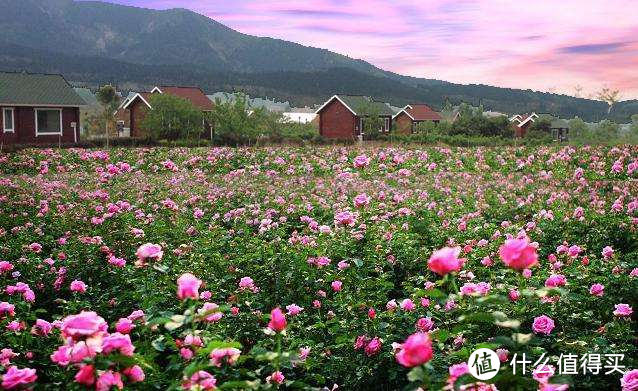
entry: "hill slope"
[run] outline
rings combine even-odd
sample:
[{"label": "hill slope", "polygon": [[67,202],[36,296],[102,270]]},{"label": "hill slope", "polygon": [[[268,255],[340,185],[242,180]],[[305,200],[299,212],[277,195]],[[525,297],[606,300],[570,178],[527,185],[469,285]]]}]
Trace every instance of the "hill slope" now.
[{"label": "hill slope", "polygon": [[[400,105],[410,102],[421,101],[439,108],[447,99],[456,104],[462,101],[509,113],[532,111],[556,113],[564,117],[580,116],[589,121],[600,120],[606,116],[606,105],[601,102],[527,90],[517,90],[478,85],[462,85],[435,80],[406,77],[382,70],[366,62],[328,51],[276,39],[255,37],[237,32],[209,18],[184,9],[158,11],[91,1],[77,2],[70,0],[0,0],[0,32],[0,69],[63,73],[69,80],[96,85],[106,82],[114,82],[131,89],[158,84],[196,84],[208,91],[239,89],[255,95],[266,95],[290,101],[295,104],[315,104],[335,93],[365,94]],[[618,121],[626,122],[638,102],[634,101],[618,105],[611,117]]]}]

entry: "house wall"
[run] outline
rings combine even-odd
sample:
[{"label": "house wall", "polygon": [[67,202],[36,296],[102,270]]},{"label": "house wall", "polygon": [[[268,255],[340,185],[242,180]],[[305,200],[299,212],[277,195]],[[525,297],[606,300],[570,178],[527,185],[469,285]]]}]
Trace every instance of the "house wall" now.
[{"label": "house wall", "polygon": [[396,134],[411,134],[412,132],[413,121],[405,112],[401,112],[394,120],[396,124]]},{"label": "house wall", "polygon": [[149,134],[141,125],[149,109],[144,102],[138,99],[127,108],[130,113],[130,129],[131,137],[138,138],[144,138],[149,136]]},{"label": "house wall", "polygon": [[[42,135],[36,136],[35,125],[35,107],[14,107],[14,133],[3,133],[2,115],[0,111],[0,141],[5,144],[56,144],[60,142],[66,144],[75,142],[74,130],[71,126],[71,122],[77,122],[77,141],[80,142],[80,111],[79,107],[62,108],[62,136],[56,135]],[[53,106],[52,109],[57,109]]]},{"label": "house wall", "polygon": [[515,136],[518,137],[525,137],[527,131],[531,125],[533,123],[530,121],[527,123],[522,127],[516,126],[518,125],[513,125],[515,130]]},{"label": "house wall", "polygon": [[355,137],[355,124],[358,120],[356,116],[355,116],[340,102],[337,99],[333,99],[333,101],[323,108],[319,115],[320,126],[319,124],[320,135],[327,138],[340,139],[351,139]]}]

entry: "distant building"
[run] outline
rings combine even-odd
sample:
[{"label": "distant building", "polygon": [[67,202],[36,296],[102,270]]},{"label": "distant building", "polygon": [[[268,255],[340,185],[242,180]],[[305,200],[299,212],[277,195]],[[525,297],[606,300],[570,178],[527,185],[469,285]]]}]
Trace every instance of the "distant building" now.
[{"label": "distant building", "polygon": [[559,141],[566,141],[569,137],[569,125],[568,121],[553,116],[549,114],[541,114],[531,113],[533,114],[513,115],[510,119],[514,127],[516,137],[524,137],[531,126],[537,121],[547,121],[550,125],[550,130],[552,138]]},{"label": "distant building", "polygon": [[283,119],[284,121],[294,123],[305,124],[314,122],[318,122],[318,116],[313,109],[307,108],[291,108],[290,111],[282,113]]},{"label": "distant building", "polygon": [[[205,112],[213,110],[213,104],[200,88],[194,87],[155,86],[151,92],[145,92],[135,93],[132,98],[128,98],[118,111],[122,110],[125,114],[128,110],[130,137],[137,138],[148,137],[148,132],[141,125],[146,115],[153,108],[149,102],[152,94],[166,94],[176,96],[189,101],[196,107]],[[213,132],[210,128],[205,130]],[[208,128],[211,126],[204,125]]]},{"label": "distant building", "polygon": [[4,144],[38,144],[77,143],[80,139],[80,108],[85,106],[86,102],[81,98],[63,76],[54,74],[36,74],[0,72],[0,142]]},{"label": "distant building", "polygon": [[567,141],[569,138],[569,133],[570,127],[568,121],[548,114],[539,114],[539,120],[547,120],[550,124],[550,129],[553,140],[563,141]]},{"label": "distant building", "polygon": [[319,131],[321,136],[334,139],[354,139],[360,136],[364,136],[364,131],[365,123],[373,112],[381,117],[382,121],[382,125],[378,132],[389,132],[391,128],[393,112],[389,105],[385,103],[375,101],[368,97],[347,95],[334,95],[323,104],[316,112],[319,116]]},{"label": "distant building", "polygon": [[401,109],[393,118],[396,128],[398,134],[410,134],[414,132],[419,123],[430,122],[439,123],[442,119],[441,115],[434,111],[428,106],[424,104],[410,104]]},{"label": "distant building", "polygon": [[518,114],[511,117],[510,120],[514,128],[515,136],[518,137],[524,137],[531,126],[539,116],[535,113],[528,114],[520,115]]}]

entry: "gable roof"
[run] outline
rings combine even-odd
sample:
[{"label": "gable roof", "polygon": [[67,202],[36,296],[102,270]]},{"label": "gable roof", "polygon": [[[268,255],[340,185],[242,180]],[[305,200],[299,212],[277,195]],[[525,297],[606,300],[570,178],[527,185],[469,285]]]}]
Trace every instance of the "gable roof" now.
[{"label": "gable roof", "polygon": [[368,97],[355,95],[335,95],[328,100],[314,113],[318,113],[321,111],[330,103],[335,99],[342,103],[350,112],[357,116],[366,116],[373,110],[377,111],[382,116],[392,116],[393,112],[390,106],[385,103],[376,101]]},{"label": "gable roof", "polygon": [[411,104],[406,106],[393,117],[393,118],[404,112],[414,121],[438,121],[442,120],[442,116],[438,113],[434,111],[428,106],[424,104]]},{"label": "gable roof", "polygon": [[209,111],[213,109],[213,105],[211,101],[199,87],[191,87],[169,86],[156,86],[152,91],[152,93],[161,93],[176,96],[188,100],[196,107],[204,111]]},{"label": "gable roof", "polygon": [[141,92],[143,93],[135,93],[132,97],[128,98],[128,96],[126,102],[119,108],[126,110],[135,100],[140,99],[148,108],[152,109],[152,108],[149,102],[150,97],[151,93],[145,92]]},{"label": "gable roof", "polygon": [[79,87],[75,88],[74,87],[75,92],[85,101],[86,105],[91,106],[98,106],[100,105],[95,95],[89,88]]},{"label": "gable roof", "polygon": [[68,107],[75,107],[86,106],[87,104],[75,91],[62,75],[52,74],[36,74],[22,73],[0,72],[0,105],[25,106]]}]

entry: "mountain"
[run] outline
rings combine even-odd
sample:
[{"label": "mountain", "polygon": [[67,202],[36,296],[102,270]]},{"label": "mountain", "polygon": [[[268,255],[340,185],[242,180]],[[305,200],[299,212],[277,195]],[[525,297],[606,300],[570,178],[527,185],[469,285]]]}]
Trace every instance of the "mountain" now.
[{"label": "mountain", "polygon": [[[108,82],[117,83],[122,88],[138,89],[158,84],[179,84],[198,85],[208,92],[220,90],[241,90],[251,94],[279,98],[300,105],[316,104],[336,93],[364,94],[399,105],[419,101],[440,108],[445,102],[482,104],[488,109],[510,113],[535,111],[552,113],[569,118],[577,115],[588,121],[597,121],[607,117],[606,103],[561,95],[480,85],[464,85],[435,80],[403,76],[377,68],[369,63],[329,51],[276,39],[251,36],[233,30],[209,18],[185,9],[152,10],[92,1],[54,0],[0,0],[0,69],[63,73],[73,83],[95,86]],[[625,123],[638,107],[638,101],[628,101],[617,105],[609,117]]]}]

